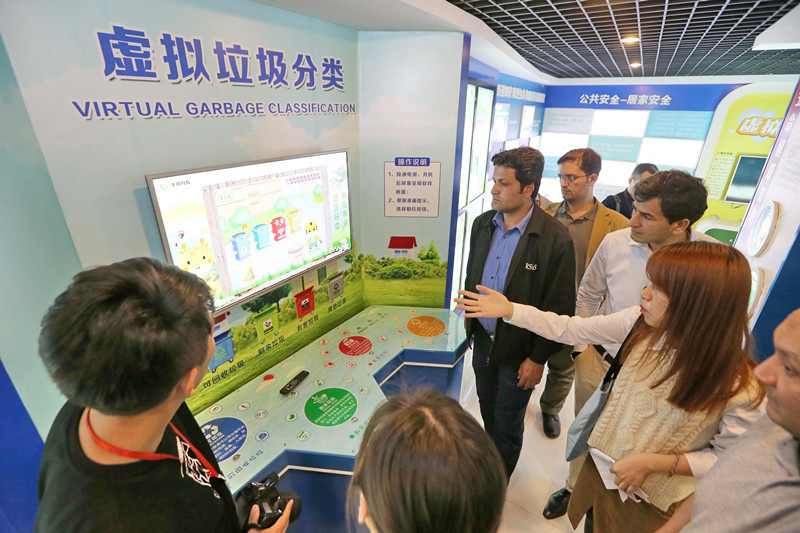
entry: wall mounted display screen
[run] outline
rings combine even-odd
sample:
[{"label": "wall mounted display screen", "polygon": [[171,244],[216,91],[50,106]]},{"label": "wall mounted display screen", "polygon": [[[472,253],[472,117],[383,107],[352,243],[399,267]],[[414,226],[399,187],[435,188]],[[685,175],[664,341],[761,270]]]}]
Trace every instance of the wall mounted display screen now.
[{"label": "wall mounted display screen", "polygon": [[468,202],[471,202],[484,193],[487,176],[487,159],[491,130],[492,113],[495,94],[493,90],[478,86],[474,118],[472,150],[468,191]]},{"label": "wall mounted display screen", "polygon": [[538,131],[534,131],[534,122],[536,110],[536,107],[531,105],[522,105],[522,112],[520,122],[520,138],[529,138],[539,133]]},{"label": "wall mounted display screen", "polygon": [[212,289],[217,312],[236,306],[295,277],[348,253],[352,247],[349,198],[349,177],[347,151],[339,151],[282,159],[146,176],[168,260],[172,263],[203,278]]},{"label": "wall mounted display screen", "polygon": [[501,141],[502,142],[494,142],[490,144],[488,156],[488,169],[486,177],[487,183],[489,183],[488,188],[491,189],[493,185],[494,173],[495,167],[491,161],[494,156],[499,153],[506,149],[506,143]]},{"label": "wall mounted display screen", "polygon": [[503,141],[507,139],[507,134],[508,130],[511,106],[507,103],[496,103],[494,107],[494,116],[491,137],[491,141],[494,142]]},{"label": "wall mounted display screen", "polygon": [[754,194],[759,180],[766,162],[766,157],[760,156],[748,156],[744,155],[739,157],[729,186],[726,193],[724,201],[732,203],[747,204],[752,200]]}]

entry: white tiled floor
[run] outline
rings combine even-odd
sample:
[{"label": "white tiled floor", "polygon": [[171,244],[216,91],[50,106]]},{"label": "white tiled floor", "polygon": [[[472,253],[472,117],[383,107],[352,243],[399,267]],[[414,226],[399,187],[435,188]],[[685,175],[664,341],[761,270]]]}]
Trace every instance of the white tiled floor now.
[{"label": "white tiled floor", "polygon": [[[508,486],[506,503],[499,533],[538,532],[546,533],[569,532],[574,531],[566,516],[549,521],[543,517],[542,512],[550,494],[563,487],[568,468],[565,458],[566,432],[574,417],[573,406],[573,396],[571,392],[560,414],[562,426],[562,432],[558,439],[549,439],[543,435],[539,399],[547,373],[541,384],[536,387],[530,401],[525,420],[525,429],[522,452],[519,461]],[[481,421],[471,362],[471,350],[465,356],[461,400],[463,407]],[[582,523],[577,530],[583,531]]]}]

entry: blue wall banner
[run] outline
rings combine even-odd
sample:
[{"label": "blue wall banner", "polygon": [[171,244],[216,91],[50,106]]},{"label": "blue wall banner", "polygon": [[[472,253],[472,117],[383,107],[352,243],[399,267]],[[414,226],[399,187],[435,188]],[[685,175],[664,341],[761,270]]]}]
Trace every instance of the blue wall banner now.
[{"label": "blue wall banner", "polygon": [[705,84],[701,85],[655,85],[561,86],[547,86],[545,107],[568,108],[662,110],[703,111],[713,111],[725,95],[740,85],[730,84]]},{"label": "blue wall banner", "polygon": [[543,171],[543,177],[555,177],[558,173],[558,166],[557,161],[560,156],[545,156],[545,165]]},{"label": "blue wall banner", "polygon": [[499,71],[496,69],[474,58],[470,57],[469,60],[469,77],[483,82],[493,86],[497,85],[499,77]]},{"label": "blue wall banner", "polygon": [[650,115],[645,136],[650,137],[660,137],[702,140],[706,138],[714,113],[710,111],[652,111]]},{"label": "blue wall banner", "polygon": [[533,104],[543,106],[545,101],[546,89],[544,85],[528,80],[505,74],[501,72],[498,77],[497,93],[496,96],[498,102],[513,103],[522,103]]}]

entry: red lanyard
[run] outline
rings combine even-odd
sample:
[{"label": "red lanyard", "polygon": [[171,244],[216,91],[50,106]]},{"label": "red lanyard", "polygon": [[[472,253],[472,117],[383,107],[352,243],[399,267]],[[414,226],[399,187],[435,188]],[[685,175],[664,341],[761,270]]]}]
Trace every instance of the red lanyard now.
[{"label": "red lanyard", "polygon": [[[89,417],[91,409],[87,407],[86,416],[86,424],[88,432],[93,441],[101,448],[106,451],[113,454],[129,458],[144,460],[162,460],[167,459],[180,461],[180,457],[167,454],[142,452],[134,451],[115,446],[103,440],[95,434],[90,423]],[[213,466],[200,452],[170,421],[169,425],[182,441],[188,445],[210,474],[214,477],[222,477]]]}]

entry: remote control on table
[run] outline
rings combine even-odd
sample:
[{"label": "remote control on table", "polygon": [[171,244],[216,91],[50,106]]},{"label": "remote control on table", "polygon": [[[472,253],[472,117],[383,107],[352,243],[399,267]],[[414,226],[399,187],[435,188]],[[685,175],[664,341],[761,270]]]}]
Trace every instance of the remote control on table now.
[{"label": "remote control on table", "polygon": [[291,380],[285,385],[284,385],[280,391],[280,394],[284,395],[288,395],[295,387],[309,375],[309,372],[304,370],[299,373]]}]

